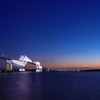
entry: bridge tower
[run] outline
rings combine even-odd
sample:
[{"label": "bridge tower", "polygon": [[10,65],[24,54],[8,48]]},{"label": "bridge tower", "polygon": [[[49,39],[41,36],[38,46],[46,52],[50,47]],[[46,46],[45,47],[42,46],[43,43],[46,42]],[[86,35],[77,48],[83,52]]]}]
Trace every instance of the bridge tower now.
[{"label": "bridge tower", "polygon": [[8,71],[12,71],[13,64],[12,64],[11,60],[7,60],[7,64],[6,69]]}]

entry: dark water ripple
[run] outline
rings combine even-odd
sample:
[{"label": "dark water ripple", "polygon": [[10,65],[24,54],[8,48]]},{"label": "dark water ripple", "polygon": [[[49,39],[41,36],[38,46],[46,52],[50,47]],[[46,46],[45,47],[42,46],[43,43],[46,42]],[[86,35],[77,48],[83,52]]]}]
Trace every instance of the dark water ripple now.
[{"label": "dark water ripple", "polygon": [[0,100],[99,100],[100,98],[100,72],[43,72],[39,73],[33,72],[17,72],[13,73],[1,73],[0,76]]}]

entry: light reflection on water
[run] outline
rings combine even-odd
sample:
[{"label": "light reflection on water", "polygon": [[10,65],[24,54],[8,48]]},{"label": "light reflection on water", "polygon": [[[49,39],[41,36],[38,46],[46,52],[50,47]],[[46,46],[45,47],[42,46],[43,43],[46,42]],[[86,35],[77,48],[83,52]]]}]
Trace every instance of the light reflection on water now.
[{"label": "light reflection on water", "polygon": [[11,93],[11,96],[10,96],[12,100],[17,99],[15,98],[21,99],[28,100],[29,97],[28,97],[31,92],[30,91],[30,78],[31,80],[30,74],[25,73],[21,73],[17,74],[17,78],[16,75],[16,74],[12,77],[15,78],[14,83],[13,81],[13,79],[11,83],[13,83],[13,85],[12,86],[14,87],[11,87],[15,90]]},{"label": "light reflection on water", "polygon": [[33,72],[15,72],[13,73],[0,73],[0,100],[99,100],[100,98],[100,72],[43,72],[39,73]]},{"label": "light reflection on water", "polygon": [[2,92],[1,90],[0,93],[0,94],[2,98],[2,99],[7,100],[25,100],[34,99],[34,100],[40,97],[41,97],[40,100],[41,100],[42,96],[41,89],[41,77],[39,73],[36,73],[34,74],[30,72],[20,72],[16,73],[11,73],[3,74],[2,77],[3,75],[5,76],[1,78],[3,79],[1,84],[3,84],[3,88],[1,87]]}]

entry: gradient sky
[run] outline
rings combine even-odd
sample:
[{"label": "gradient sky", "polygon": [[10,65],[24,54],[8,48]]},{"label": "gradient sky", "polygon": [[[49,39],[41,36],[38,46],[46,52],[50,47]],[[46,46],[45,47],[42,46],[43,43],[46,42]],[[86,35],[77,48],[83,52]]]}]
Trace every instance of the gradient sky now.
[{"label": "gradient sky", "polygon": [[[100,65],[100,1],[98,0],[2,0],[0,4],[0,56],[3,54],[9,56],[7,57],[18,59],[20,55],[26,55],[31,59],[34,61],[40,61],[42,66],[46,67],[55,68],[77,67],[99,67]],[[0,60],[0,64],[2,65],[6,65],[6,61]]]}]

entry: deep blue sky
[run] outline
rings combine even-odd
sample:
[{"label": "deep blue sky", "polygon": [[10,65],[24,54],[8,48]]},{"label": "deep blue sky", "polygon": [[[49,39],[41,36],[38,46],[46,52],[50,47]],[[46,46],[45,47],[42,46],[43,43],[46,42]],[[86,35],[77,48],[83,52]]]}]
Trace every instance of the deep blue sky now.
[{"label": "deep blue sky", "polygon": [[18,59],[21,54],[26,55],[34,61],[36,61],[36,60],[41,62],[42,66],[49,67],[75,67],[100,66],[100,1],[92,0],[39,0],[2,0],[0,4],[0,55],[2,54],[7,55],[12,58]]}]

